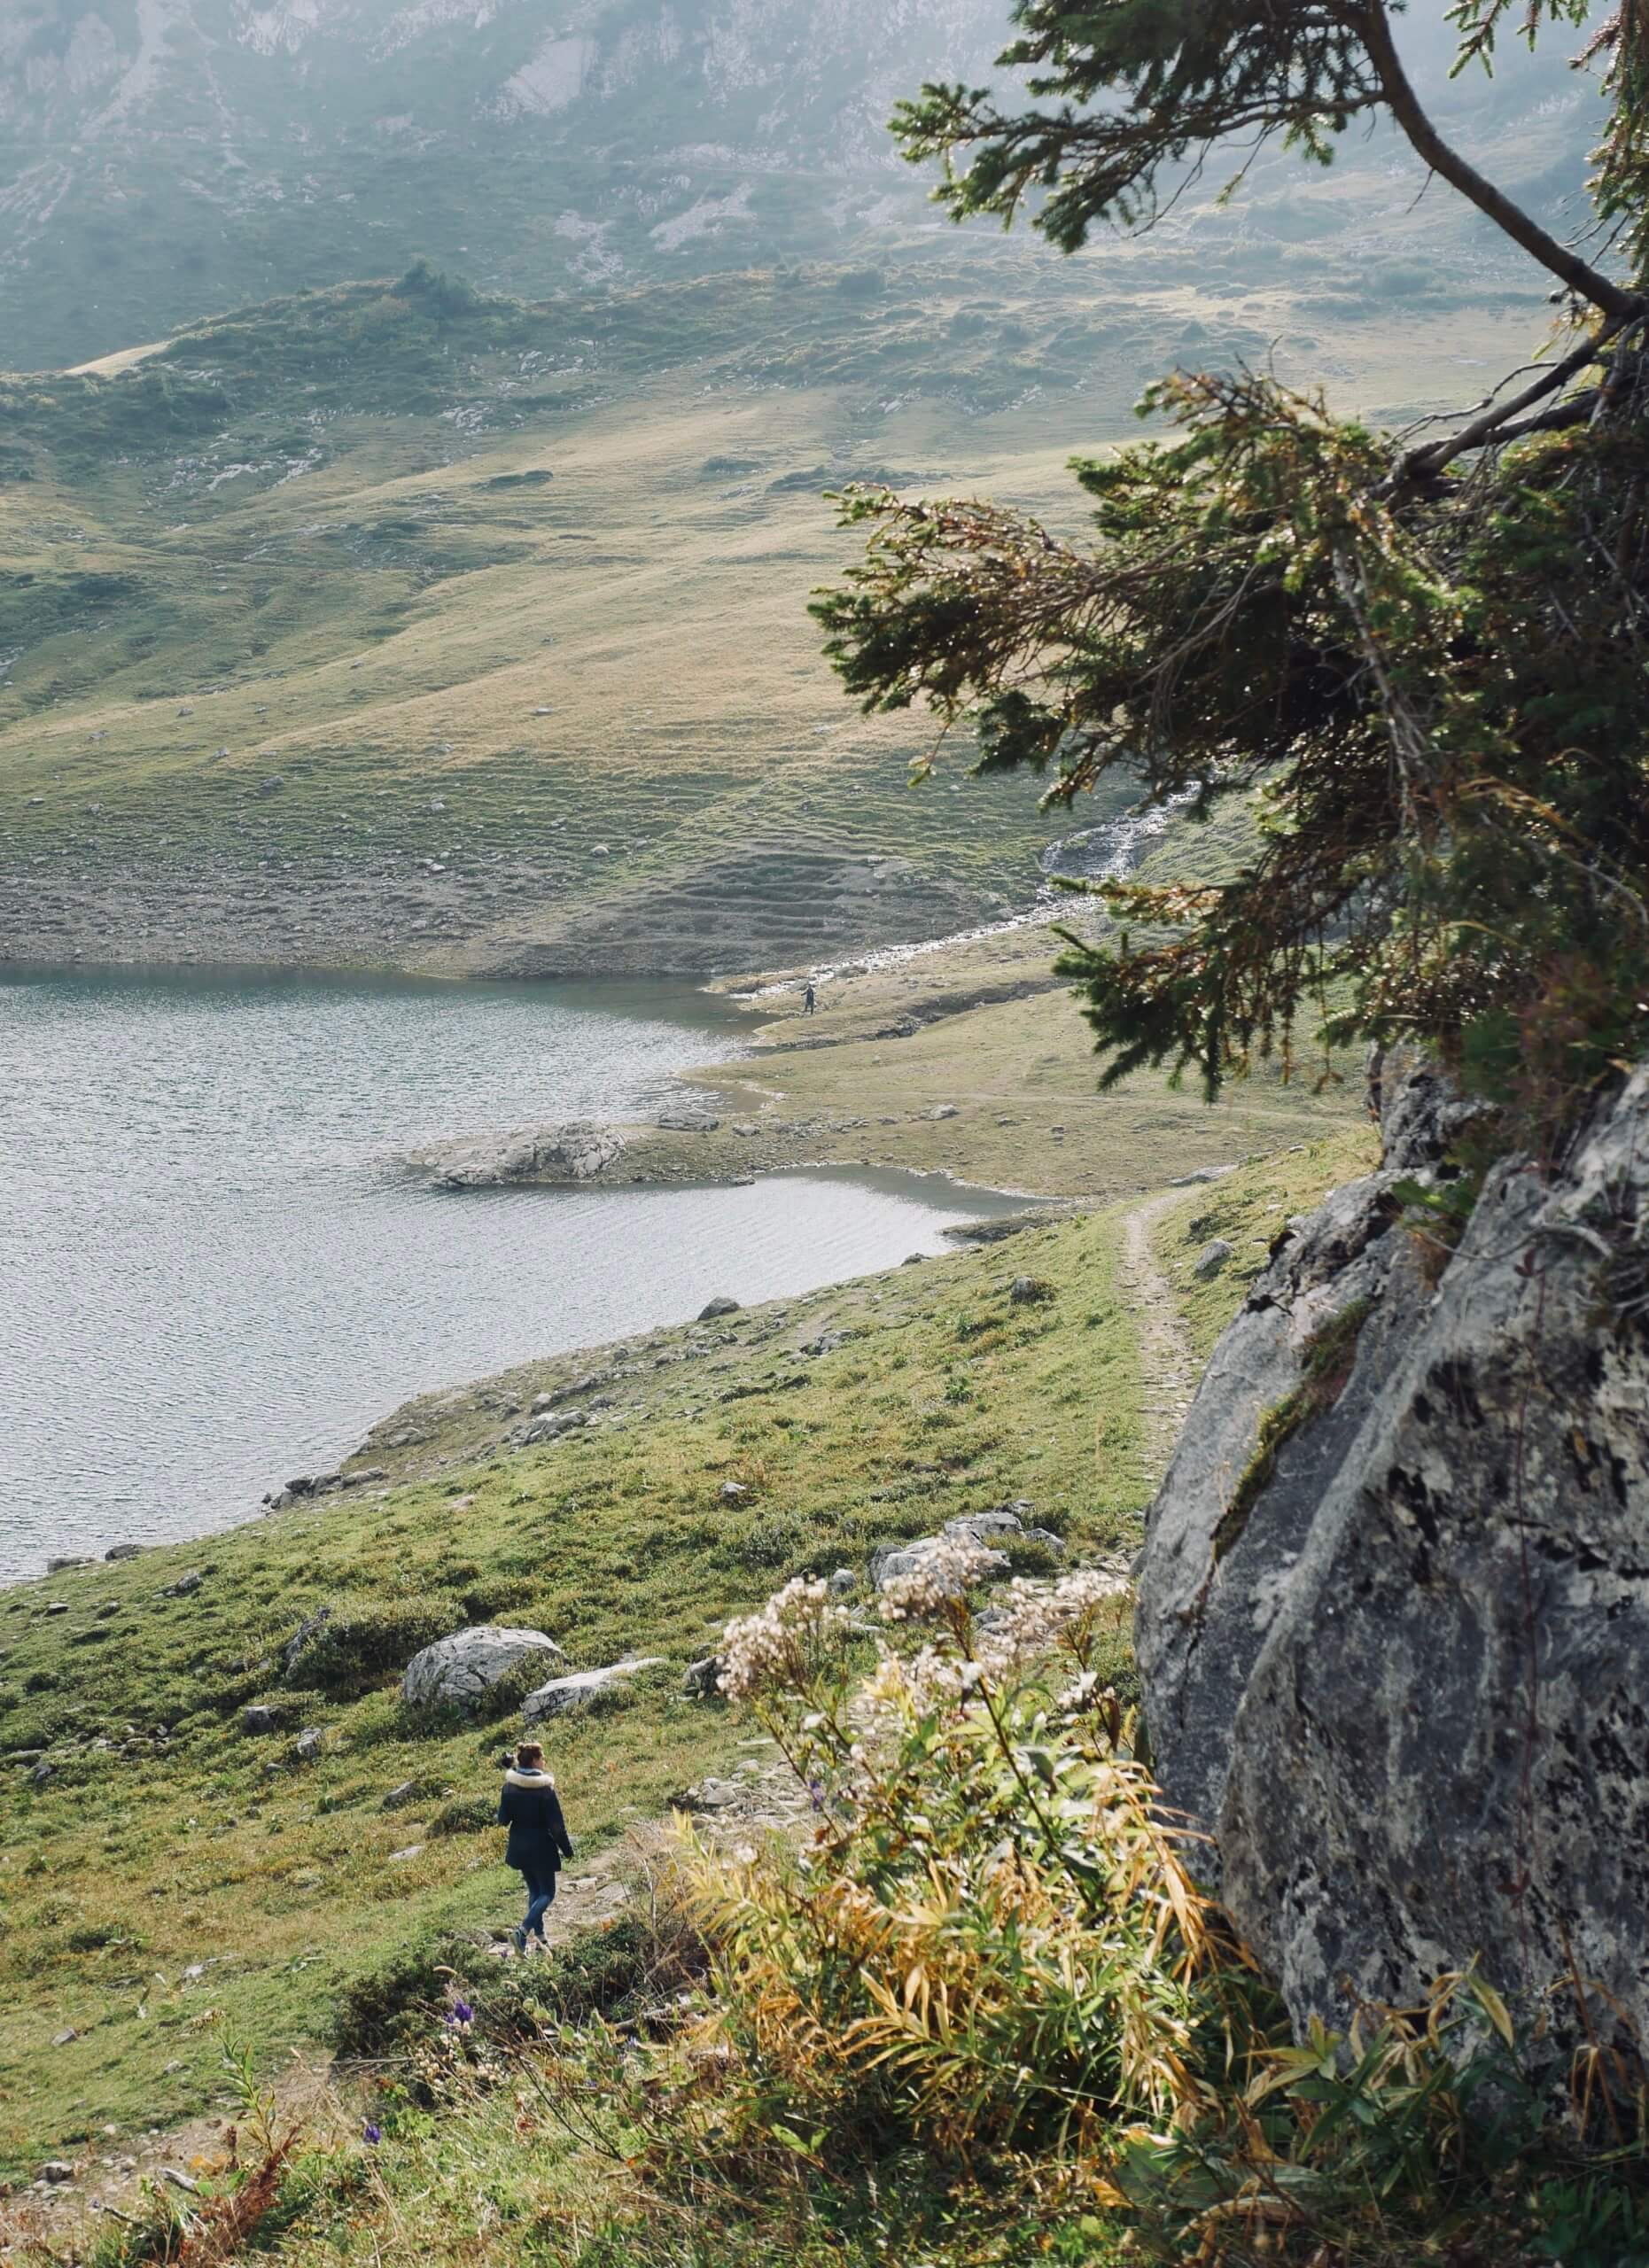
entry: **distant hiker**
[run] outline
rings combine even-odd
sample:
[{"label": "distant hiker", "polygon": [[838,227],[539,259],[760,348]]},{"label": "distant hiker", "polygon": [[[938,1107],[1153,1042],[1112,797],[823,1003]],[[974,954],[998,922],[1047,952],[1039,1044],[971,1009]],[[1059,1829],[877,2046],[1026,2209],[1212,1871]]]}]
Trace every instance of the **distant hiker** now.
[{"label": "distant hiker", "polygon": [[514,1761],[506,1772],[498,1812],[499,1823],[509,1829],[504,1860],[524,1876],[528,1901],[525,1919],[512,1932],[517,1953],[525,1953],[530,1935],[545,1946],[544,1916],[556,1895],[556,1875],[564,1859],[569,1861],[574,1857],[553,1779],[544,1767],[543,1749],[536,1743],[524,1743],[516,1749]]},{"label": "distant hiker", "polygon": [[805,983],[803,998],[803,1011],[805,1014],[811,1015],[816,1011],[816,993],[813,983],[810,980]]}]

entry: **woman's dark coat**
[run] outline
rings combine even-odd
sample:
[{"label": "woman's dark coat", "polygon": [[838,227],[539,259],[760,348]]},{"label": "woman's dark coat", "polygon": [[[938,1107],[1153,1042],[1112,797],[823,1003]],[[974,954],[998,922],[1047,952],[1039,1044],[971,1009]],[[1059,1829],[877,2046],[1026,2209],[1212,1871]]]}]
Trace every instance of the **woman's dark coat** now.
[{"label": "woman's dark coat", "polygon": [[498,1822],[509,1828],[505,1862],[525,1876],[544,1879],[556,1871],[564,1860],[572,1860],[573,1854],[553,1779],[547,1772],[525,1770],[512,1766],[505,1776],[498,1814]]}]

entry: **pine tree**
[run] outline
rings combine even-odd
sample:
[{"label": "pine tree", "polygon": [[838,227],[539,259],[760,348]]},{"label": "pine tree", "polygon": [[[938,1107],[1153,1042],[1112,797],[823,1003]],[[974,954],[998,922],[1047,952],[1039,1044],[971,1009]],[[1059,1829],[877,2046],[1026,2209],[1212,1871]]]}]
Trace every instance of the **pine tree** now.
[{"label": "pine tree", "polygon": [[[1342,133],[1374,113],[1396,123],[1429,168],[1555,278],[1560,327],[1547,359],[1496,388],[1490,407],[1418,439],[1365,430],[1265,375],[1172,375],[1147,396],[1167,436],[1075,469],[1093,503],[1093,540],[1071,545],[1023,515],[974,501],[902,501],[884,489],[850,492],[844,517],[871,531],[865,561],[815,605],[835,665],[869,710],[924,705],[976,733],[979,769],[1051,771],[1047,798],[1066,804],[1112,772],[1136,775],[1149,804],[1253,796],[1259,825],[1244,871],[1218,886],[1106,885],[1116,937],[1098,946],[1070,939],[1061,967],[1082,987],[1109,1082],[1144,1062],[1197,1068],[1210,1092],[1262,1052],[1291,1052],[1303,1012],[1324,1006],[1329,1039],[1417,1037],[1528,1119],[1559,1121],[1591,1082],[1649,1046],[1649,306],[1642,290],[1649,245],[1649,4],[1627,0],[1578,58],[1598,73],[1607,108],[1592,181],[1591,260],[1544,227],[1443,140],[1403,69],[1383,0],[1021,0],[1005,64],[1028,74],[1031,108],[1004,113],[985,91],[930,85],[893,120],[906,157],[944,162],[938,198],[955,217],[1020,215],[1068,252],[1101,222],[1136,230],[1220,144],[1275,141],[1326,164]],[[1462,0],[1449,11],[1462,70],[1489,65],[1500,36],[1579,33],[1586,0]]]}]

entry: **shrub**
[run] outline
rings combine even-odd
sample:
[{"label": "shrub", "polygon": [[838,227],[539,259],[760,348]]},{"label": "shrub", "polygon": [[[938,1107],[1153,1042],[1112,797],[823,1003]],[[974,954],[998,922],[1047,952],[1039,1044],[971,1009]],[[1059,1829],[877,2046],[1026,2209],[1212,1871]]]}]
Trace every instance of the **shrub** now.
[{"label": "shrub", "polygon": [[463,1619],[459,1604],[448,1598],[436,1596],[377,1606],[339,1610],[320,1628],[299,1654],[294,1668],[330,1699],[353,1698],[400,1674],[414,1653],[461,1626]]},{"label": "shrub", "polygon": [[432,1836],[442,1837],[473,1834],[495,1825],[498,1806],[491,1797],[466,1797],[455,1798],[445,1804],[431,1821],[429,1831]]},{"label": "shrub", "polygon": [[[636,1997],[567,2004],[586,2031],[554,2039],[534,2077],[564,2117],[609,2144],[634,2182],[603,2236],[626,2263],[807,2259],[873,2207],[880,2257],[922,2257],[953,2267],[1050,2257],[1085,2264],[1132,2254],[1246,2268],[1257,2260],[1388,2268],[1421,2257],[1640,2264],[1649,2172],[1622,2100],[1610,2159],[1586,2168],[1521,2075],[1513,2027],[1493,1989],[1471,1973],[1443,1978],[1419,2010],[1373,2011],[1342,2039],[1315,2027],[1296,2043],[1280,2003],[1187,1872],[1188,1848],[1163,1820],[1118,1697],[1102,1681],[1121,1637],[1122,1596],[1096,1575],[1010,1591],[1006,1625],[982,1628],[938,1581],[893,1604],[930,1625],[914,1656],[885,1656],[869,1684],[854,1690],[823,1605],[793,1587],[727,1639],[743,1693],[813,1789],[818,1824],[804,1849],[693,1850],[688,1885],[712,1957],[708,1988],[655,2045],[636,2045]],[[689,2224],[699,2251],[673,2249]]]}]

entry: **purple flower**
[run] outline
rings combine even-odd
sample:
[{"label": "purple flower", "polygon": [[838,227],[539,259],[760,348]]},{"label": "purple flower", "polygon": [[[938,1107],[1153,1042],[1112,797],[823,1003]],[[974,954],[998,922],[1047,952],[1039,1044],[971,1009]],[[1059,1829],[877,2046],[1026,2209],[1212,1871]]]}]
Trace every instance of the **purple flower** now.
[{"label": "purple flower", "polygon": [[808,1783],[813,1809],[817,1813],[824,1809],[825,1795],[824,1783],[817,1778],[813,1778]]},{"label": "purple flower", "polygon": [[475,2011],[471,2004],[462,1998],[458,1998],[454,2002],[450,2012],[445,2020],[448,2029],[467,2029],[474,2021]]},{"label": "purple flower", "polygon": [[375,2147],[382,2140],[382,2128],[375,2121],[368,2120],[363,2126],[363,2138],[367,2145]]}]

